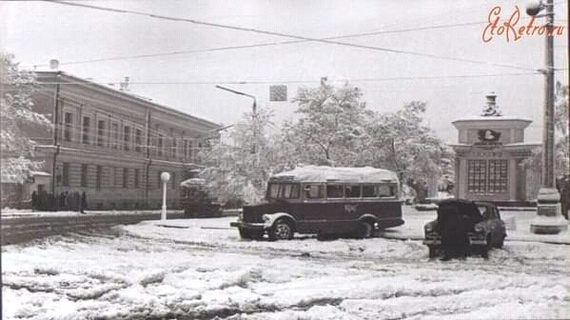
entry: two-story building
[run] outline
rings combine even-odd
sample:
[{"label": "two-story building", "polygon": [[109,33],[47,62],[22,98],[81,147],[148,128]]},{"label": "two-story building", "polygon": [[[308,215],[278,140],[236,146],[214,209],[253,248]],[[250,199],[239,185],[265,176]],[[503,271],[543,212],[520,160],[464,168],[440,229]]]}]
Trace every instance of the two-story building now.
[{"label": "two-story building", "polygon": [[32,137],[38,144],[36,148],[36,155],[45,161],[44,171],[51,175],[50,184],[37,187],[56,195],[86,192],[88,209],[117,209],[160,208],[162,201],[162,183],[160,178],[161,172],[169,172],[171,177],[168,186],[168,208],[179,208],[179,185],[187,176],[188,171],[197,166],[197,152],[206,138],[218,132],[219,125],[155,103],[148,99],[58,71],[37,72],[37,78],[40,88],[33,94],[35,111],[50,117],[54,125],[53,132],[33,132]]}]

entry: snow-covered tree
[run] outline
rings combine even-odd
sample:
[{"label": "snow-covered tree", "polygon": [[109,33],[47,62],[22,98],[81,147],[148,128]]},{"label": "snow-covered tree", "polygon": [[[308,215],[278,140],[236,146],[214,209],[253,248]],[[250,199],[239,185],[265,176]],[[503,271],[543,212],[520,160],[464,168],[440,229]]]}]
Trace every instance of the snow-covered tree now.
[{"label": "snow-covered tree", "polygon": [[415,190],[420,199],[424,196],[419,195],[428,191],[424,187],[427,182],[440,178],[442,171],[442,154],[449,151],[445,145],[435,134],[432,130],[424,124],[423,115],[427,109],[424,102],[415,101],[405,105],[401,110],[389,113],[376,113],[374,118],[369,123],[368,131],[371,139],[366,147],[371,157],[370,161],[374,166],[383,167],[398,172],[402,181],[408,183]]},{"label": "snow-covered tree", "polygon": [[32,111],[33,103],[31,95],[36,88],[36,79],[33,72],[19,70],[18,64],[13,61],[13,55],[0,52],[1,66],[0,74],[1,78],[0,87],[0,146],[2,178],[12,181],[23,182],[28,176],[29,170],[39,169],[42,163],[33,160],[34,141],[26,135],[25,126],[42,126],[46,128],[51,128],[51,122],[43,115]]},{"label": "snow-covered tree", "polygon": [[280,141],[285,149],[290,149],[291,153],[298,163],[339,166],[352,166],[361,164],[361,154],[366,137],[366,118],[371,112],[366,110],[365,104],[361,100],[361,90],[346,83],[340,89],[326,83],[326,78],[322,78],[319,88],[299,88],[297,96],[292,100],[298,103],[299,107],[296,111],[301,117],[295,122],[289,121],[284,124]]},{"label": "snow-covered tree", "polygon": [[268,109],[260,108],[255,114],[246,113],[241,121],[237,123],[231,128],[227,139],[222,139],[207,149],[201,151],[202,163],[208,167],[203,174],[208,182],[215,196],[223,202],[241,200],[248,202],[254,202],[263,198],[266,187],[266,182],[271,174],[275,172],[276,160],[275,162],[276,153],[273,142],[273,138],[268,129],[273,126],[272,120],[273,114]]}]

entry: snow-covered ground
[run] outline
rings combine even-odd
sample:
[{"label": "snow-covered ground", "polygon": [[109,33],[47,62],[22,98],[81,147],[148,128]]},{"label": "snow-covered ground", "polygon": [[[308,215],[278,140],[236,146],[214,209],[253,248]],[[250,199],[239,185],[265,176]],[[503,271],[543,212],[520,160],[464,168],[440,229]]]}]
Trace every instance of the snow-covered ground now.
[{"label": "snow-covered ground", "polygon": [[[568,232],[553,236],[537,236],[529,233],[527,224],[534,214],[509,212],[502,215],[510,222],[509,238],[503,249],[492,249],[489,260],[476,257],[446,262],[427,259],[427,250],[420,240],[403,240],[376,238],[363,240],[345,239],[319,241],[313,236],[297,236],[293,241],[247,241],[239,239],[238,231],[228,226],[235,218],[148,221],[135,225],[118,227],[103,233],[99,232],[52,237],[22,245],[10,245],[2,248],[3,319],[359,319],[570,319],[570,271],[568,246],[541,242],[535,240],[567,239]],[[393,230],[388,236],[415,239],[424,222],[433,218],[434,212],[414,212],[407,210],[404,216],[406,224]]]}]

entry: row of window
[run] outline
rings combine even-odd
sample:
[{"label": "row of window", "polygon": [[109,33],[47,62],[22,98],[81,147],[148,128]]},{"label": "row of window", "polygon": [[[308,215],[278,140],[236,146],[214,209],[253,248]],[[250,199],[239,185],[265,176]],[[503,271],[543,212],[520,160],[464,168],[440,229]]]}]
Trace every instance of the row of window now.
[{"label": "row of window", "polygon": [[492,194],[497,193],[503,193],[507,192],[508,186],[507,184],[508,180],[508,160],[469,160],[468,165],[468,192],[477,193],[488,193]]},{"label": "row of window", "polygon": [[[69,142],[77,142],[75,137],[80,137],[78,142],[88,145],[95,145],[102,147],[126,151],[146,152],[147,143],[146,136],[143,129],[137,126],[119,123],[119,121],[105,120],[97,120],[96,127],[96,134],[94,138],[92,136],[92,116],[83,114],[80,129],[76,128],[74,121],[74,112],[64,111],[63,140]],[[154,154],[160,157],[167,156],[176,159],[192,160],[194,155],[193,148],[193,142],[189,139],[166,137],[160,133],[153,133],[152,136],[153,143],[149,147],[156,150]],[[167,139],[169,143],[165,143]]]},{"label": "row of window", "polygon": [[[397,186],[392,184],[380,184],[376,185],[370,184],[361,185],[357,184],[303,184],[303,197],[309,199],[332,198],[366,198],[393,197],[397,196]],[[296,199],[301,197],[301,184],[297,183],[273,183],[268,186],[268,197],[276,199],[278,198],[285,199]]]},{"label": "row of window", "polygon": [[[135,188],[133,189],[144,188],[145,184],[141,169],[110,167],[104,167],[100,165],[96,165],[80,164],[79,187],[83,188],[94,187],[99,191],[105,186],[110,186],[116,188]],[[57,183],[65,187],[73,187],[71,174],[71,163],[65,162],[62,165],[61,175],[57,177]],[[156,188],[161,188],[162,184],[161,177],[162,171],[156,171]],[[176,173],[170,173],[171,176],[170,185],[171,189],[176,189]],[[108,173],[104,175],[104,168],[106,168]],[[94,168],[95,172],[90,172]],[[104,181],[105,177],[109,181]]]}]

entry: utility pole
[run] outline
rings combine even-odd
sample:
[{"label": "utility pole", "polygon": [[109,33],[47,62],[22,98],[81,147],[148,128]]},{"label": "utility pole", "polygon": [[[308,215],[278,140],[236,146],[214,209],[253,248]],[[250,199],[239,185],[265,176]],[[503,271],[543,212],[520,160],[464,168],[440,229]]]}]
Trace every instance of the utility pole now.
[{"label": "utility pole", "polygon": [[[553,29],[554,25],[554,5],[553,0],[546,0],[546,4],[542,2],[529,4],[526,9],[527,14],[533,16],[546,18],[546,26],[545,39],[546,43],[545,56],[545,70],[543,70],[545,77],[545,98],[543,126],[542,167],[541,187],[537,196],[537,218],[531,224],[530,231],[536,234],[557,234],[561,231],[567,229],[568,223],[561,215],[560,196],[555,184],[554,168],[555,164],[554,159],[554,142],[555,138],[554,115],[555,112],[554,107],[554,55],[553,51],[554,35]],[[544,14],[538,15],[541,10],[545,10]]]}]

